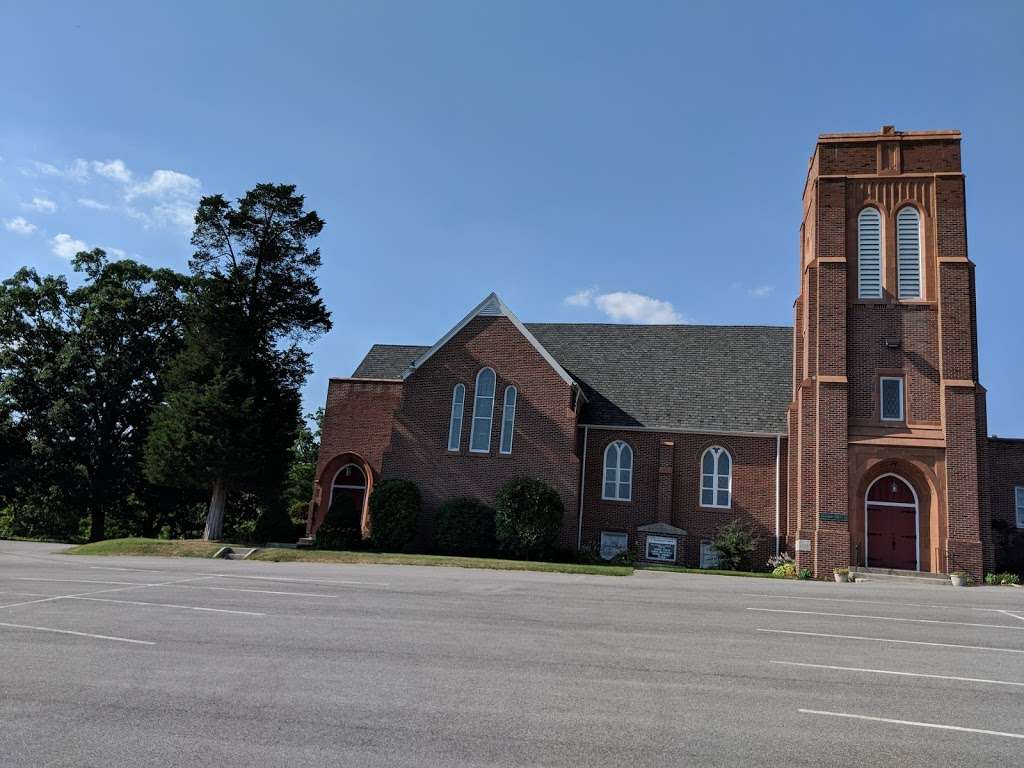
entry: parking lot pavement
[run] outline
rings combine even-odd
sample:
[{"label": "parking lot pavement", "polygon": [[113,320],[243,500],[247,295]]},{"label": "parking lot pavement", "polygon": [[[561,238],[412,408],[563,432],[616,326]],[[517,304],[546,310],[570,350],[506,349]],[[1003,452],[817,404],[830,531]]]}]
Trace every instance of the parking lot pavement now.
[{"label": "parking lot pavement", "polygon": [[0,764],[6,766],[503,766],[670,765],[907,766],[1019,766],[1024,742],[1024,590],[1008,588],[961,589],[881,584],[844,585],[647,572],[626,578],[422,567],[288,564],[190,559],[73,557],[54,553],[58,546],[0,542]]}]

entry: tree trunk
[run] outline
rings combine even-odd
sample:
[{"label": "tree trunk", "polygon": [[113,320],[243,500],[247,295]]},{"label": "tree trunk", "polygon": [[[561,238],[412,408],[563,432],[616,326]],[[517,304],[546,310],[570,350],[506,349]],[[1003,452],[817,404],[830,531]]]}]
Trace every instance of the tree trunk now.
[{"label": "tree trunk", "polygon": [[227,492],[225,484],[222,480],[215,480],[213,485],[204,534],[204,540],[221,540],[222,534]]}]

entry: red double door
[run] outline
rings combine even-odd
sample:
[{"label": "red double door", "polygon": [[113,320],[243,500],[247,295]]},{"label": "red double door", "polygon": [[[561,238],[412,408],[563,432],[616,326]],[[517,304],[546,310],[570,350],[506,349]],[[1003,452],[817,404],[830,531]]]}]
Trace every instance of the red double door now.
[{"label": "red double door", "polygon": [[910,570],[917,570],[917,520],[918,512],[916,496],[906,482],[896,476],[885,476],[876,481],[869,490],[866,507],[867,515],[867,564],[871,567]]}]

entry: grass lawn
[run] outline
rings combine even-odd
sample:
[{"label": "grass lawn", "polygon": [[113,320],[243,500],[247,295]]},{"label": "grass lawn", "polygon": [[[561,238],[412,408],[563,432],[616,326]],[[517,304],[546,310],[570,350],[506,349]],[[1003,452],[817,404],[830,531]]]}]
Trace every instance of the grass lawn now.
[{"label": "grass lawn", "polygon": [[754,572],[713,569],[689,568],[680,566],[658,565],[638,565],[637,569],[682,573],[687,573],[709,575],[737,576],[763,578],[773,578],[770,572]]},{"label": "grass lawn", "polygon": [[[527,561],[435,555],[380,553],[357,551],[342,551],[282,549],[261,549],[248,559],[270,562],[294,562],[419,565],[507,570],[533,571],[616,576],[627,576],[633,573],[633,567]],[[65,551],[69,555],[128,555],[186,557],[210,557],[225,544],[198,540],[166,540],[139,538],[109,540],[81,545]]]},{"label": "grass lawn", "polygon": [[200,540],[171,540],[140,538],[124,538],[95,542],[81,545],[65,550],[64,554],[81,555],[132,555],[178,557],[194,557],[211,558],[225,544]]}]

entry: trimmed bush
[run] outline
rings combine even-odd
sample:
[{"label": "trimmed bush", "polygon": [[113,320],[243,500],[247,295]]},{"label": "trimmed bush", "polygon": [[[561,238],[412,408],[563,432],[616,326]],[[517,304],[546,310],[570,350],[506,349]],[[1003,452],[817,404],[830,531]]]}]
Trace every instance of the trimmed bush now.
[{"label": "trimmed bush", "polygon": [[772,571],[772,576],[776,578],[797,578],[797,568],[795,564],[791,562],[776,566]]},{"label": "trimmed bush", "polygon": [[302,526],[295,523],[281,505],[274,505],[261,511],[256,521],[253,534],[255,541],[261,544],[271,542],[292,543],[305,534]]},{"label": "trimmed bush", "polygon": [[500,548],[510,556],[528,559],[542,557],[552,550],[561,527],[564,515],[564,506],[558,493],[543,481],[525,478],[511,481],[503,486],[497,494],[495,524],[497,540]]},{"label": "trimmed bush", "polygon": [[495,548],[495,511],[475,498],[456,498],[445,502],[440,508],[435,518],[434,535],[434,548],[440,553],[458,555],[478,556],[492,554]]},{"label": "trimmed bush", "polygon": [[744,524],[735,519],[721,527],[713,540],[713,546],[719,554],[724,567],[729,570],[750,570],[751,557],[760,542]]},{"label": "trimmed bush", "polygon": [[402,551],[415,539],[417,520],[421,505],[421,496],[415,483],[405,480],[393,479],[380,482],[374,487],[369,503],[371,539],[374,548],[387,551]]},{"label": "trimmed bush", "polygon": [[317,547],[323,549],[348,549],[357,545],[361,540],[361,512],[355,500],[351,495],[344,493],[338,493],[333,499],[325,518],[316,532],[315,538]]}]

